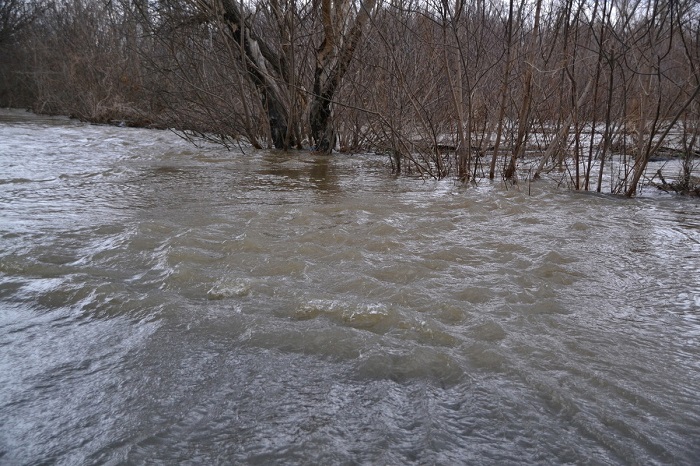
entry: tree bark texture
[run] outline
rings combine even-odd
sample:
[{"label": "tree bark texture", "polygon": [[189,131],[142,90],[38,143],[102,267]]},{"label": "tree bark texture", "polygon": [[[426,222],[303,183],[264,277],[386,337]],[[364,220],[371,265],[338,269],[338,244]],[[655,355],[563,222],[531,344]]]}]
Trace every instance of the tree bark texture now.
[{"label": "tree bark texture", "polygon": [[276,78],[284,80],[283,59],[270,49],[264,41],[257,37],[242,14],[240,6],[235,0],[222,0],[222,5],[224,12],[224,18],[235,42],[240,45],[245,58],[245,66],[248,73],[261,95],[262,104],[267,114],[271,139],[275,148],[286,150],[296,143],[288,125],[289,115],[288,96],[285,96],[286,87],[280,86]]},{"label": "tree bark texture", "polygon": [[376,4],[376,0],[366,0],[360,3],[358,12],[347,33],[343,33],[345,19],[353,4],[347,0],[336,1],[322,0],[321,7],[321,13],[324,35],[323,40],[317,51],[312,98],[309,119],[315,150],[322,153],[331,153],[335,144],[335,134],[332,117],[332,105],[334,97],[350,64],[365,27]]}]

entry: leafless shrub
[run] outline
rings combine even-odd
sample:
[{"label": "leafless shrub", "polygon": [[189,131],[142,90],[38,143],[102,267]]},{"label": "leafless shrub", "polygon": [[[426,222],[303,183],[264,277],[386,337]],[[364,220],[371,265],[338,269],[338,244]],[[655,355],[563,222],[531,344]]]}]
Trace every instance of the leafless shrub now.
[{"label": "leafless shrub", "polygon": [[70,114],[84,120],[175,128],[226,144],[245,139],[256,147],[311,148],[324,152],[373,151],[388,154],[394,171],[439,179],[451,176],[464,182],[499,176],[514,183],[525,176],[538,178],[559,169],[570,188],[635,195],[650,163],[666,146],[681,155],[681,169],[675,187],[691,191],[697,151],[698,104],[700,92],[700,11],[694,2],[585,2],[569,0],[558,2],[397,0],[378,2],[276,0],[255,2],[232,0],[183,0],[91,2],[87,0],[64,0],[52,3],[0,1],[0,19],[9,18],[1,28],[0,100],[7,105],[30,100],[35,111]]}]

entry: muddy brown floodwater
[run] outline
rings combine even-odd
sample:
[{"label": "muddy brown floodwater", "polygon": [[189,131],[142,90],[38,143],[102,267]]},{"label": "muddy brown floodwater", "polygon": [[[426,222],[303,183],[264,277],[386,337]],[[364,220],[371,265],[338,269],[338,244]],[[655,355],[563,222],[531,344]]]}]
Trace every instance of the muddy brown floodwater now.
[{"label": "muddy brown floodwater", "polygon": [[384,159],[369,155],[321,157],[308,153],[246,152],[194,147],[169,132],[88,125],[4,109],[0,114],[0,464],[531,464],[697,464],[700,459],[700,203],[695,199],[652,194],[634,199],[567,192],[543,181],[532,185],[530,194],[495,183],[466,188],[450,180],[437,182],[392,177]]}]

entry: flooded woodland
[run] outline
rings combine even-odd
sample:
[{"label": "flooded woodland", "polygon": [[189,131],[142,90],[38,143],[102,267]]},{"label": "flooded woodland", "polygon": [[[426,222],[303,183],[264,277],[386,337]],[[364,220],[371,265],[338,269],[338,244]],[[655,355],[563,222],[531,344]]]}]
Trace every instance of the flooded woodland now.
[{"label": "flooded woodland", "polygon": [[[412,0],[344,0],[244,2],[233,0],[117,0],[105,3],[76,0],[1,0],[0,5],[0,105],[30,108],[39,113],[69,115],[82,121],[174,129],[195,140],[202,138],[235,148],[241,141],[256,148],[351,153],[379,152],[391,160],[393,171],[430,179],[453,178],[465,183],[498,178],[513,183],[537,179],[559,169],[567,172],[560,182],[575,190],[637,195],[641,185],[650,183],[668,192],[698,194],[698,135],[700,117],[700,10],[695,1],[591,0],[426,1]],[[681,166],[671,176],[648,170],[648,163],[661,158],[679,161]]]},{"label": "flooded woodland", "polygon": [[700,231],[698,132],[700,127],[700,14],[696,2],[596,0],[527,1],[237,0],[0,0],[0,107],[0,140],[0,465],[31,464],[697,464],[700,459]]}]

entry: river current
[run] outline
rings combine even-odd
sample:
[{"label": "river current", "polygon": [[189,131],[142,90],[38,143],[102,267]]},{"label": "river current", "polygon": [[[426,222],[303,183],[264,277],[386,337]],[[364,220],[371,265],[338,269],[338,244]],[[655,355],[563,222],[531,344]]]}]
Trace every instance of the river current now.
[{"label": "river current", "polygon": [[518,188],[484,182],[477,187],[392,176],[385,159],[370,155],[324,157],[306,153],[196,147],[167,131],[98,126],[4,109],[0,113],[0,464],[563,464],[697,464],[700,460],[700,203],[695,199],[650,193],[634,199],[570,192],[546,181]]}]

